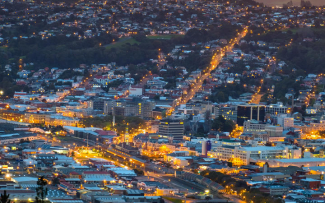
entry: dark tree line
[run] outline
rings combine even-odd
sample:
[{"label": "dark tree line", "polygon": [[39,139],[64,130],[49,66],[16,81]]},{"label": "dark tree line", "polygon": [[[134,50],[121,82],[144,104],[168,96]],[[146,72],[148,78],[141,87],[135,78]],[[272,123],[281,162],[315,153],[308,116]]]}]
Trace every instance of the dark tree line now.
[{"label": "dark tree line", "polygon": [[226,132],[232,132],[235,128],[236,124],[231,120],[227,120],[222,116],[220,115],[219,117],[214,119],[212,125],[212,129],[219,131]]}]

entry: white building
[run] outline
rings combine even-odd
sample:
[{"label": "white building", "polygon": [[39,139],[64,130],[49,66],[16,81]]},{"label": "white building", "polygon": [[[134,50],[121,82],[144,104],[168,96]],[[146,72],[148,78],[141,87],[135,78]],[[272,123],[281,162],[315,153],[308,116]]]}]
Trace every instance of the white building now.
[{"label": "white building", "polygon": [[121,177],[135,177],[137,176],[135,172],[133,171],[135,170],[130,170],[125,168],[119,167],[114,167],[116,168],[111,168],[107,170],[111,172],[116,176]]},{"label": "white building", "polygon": [[244,121],[244,132],[260,132],[265,131],[266,124],[264,123],[262,123],[256,120],[247,120],[249,121]]},{"label": "white building", "polygon": [[295,166],[299,167],[304,166],[304,167],[321,166],[325,166],[325,158],[301,158],[297,159],[285,159],[273,160],[269,160],[267,161],[270,167],[282,167]]},{"label": "white building", "polygon": [[284,106],[281,102],[276,103],[278,104],[274,104],[268,105],[266,107],[266,112],[268,113],[277,115],[278,114],[284,114],[288,113],[288,107]]},{"label": "white building", "polygon": [[0,135],[0,144],[3,145],[15,143],[19,143],[22,140],[27,140],[31,141],[37,139],[39,139],[38,138],[37,134],[29,133],[20,134],[18,133],[14,133],[12,134],[6,134]]},{"label": "white building", "polygon": [[129,95],[134,96],[141,96],[143,93],[143,88],[139,86],[135,86],[131,85],[129,87]]},{"label": "white building", "polygon": [[286,129],[294,127],[294,118],[292,117],[288,117],[287,114],[282,114],[278,116],[278,120],[277,122],[281,127],[282,125],[283,129]]},{"label": "white building", "polygon": [[94,183],[96,184],[103,183],[107,184],[106,183],[114,182],[115,180],[115,179],[111,177],[109,173],[105,171],[84,171],[82,175],[83,181],[86,183]]},{"label": "white building", "polygon": [[279,146],[273,147],[269,146],[247,147],[222,146],[220,146],[215,148],[213,155],[217,158],[224,161],[230,161],[236,165],[248,165],[252,161],[264,160],[273,159],[294,159],[301,158],[301,149],[293,146]]}]

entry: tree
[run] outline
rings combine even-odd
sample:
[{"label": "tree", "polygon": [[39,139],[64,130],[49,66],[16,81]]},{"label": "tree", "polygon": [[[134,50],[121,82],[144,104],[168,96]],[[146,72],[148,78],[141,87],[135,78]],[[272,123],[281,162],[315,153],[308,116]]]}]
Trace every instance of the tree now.
[{"label": "tree", "polygon": [[143,176],[144,174],[144,172],[142,170],[138,169],[134,169],[134,172],[139,176]]},{"label": "tree", "polygon": [[226,120],[224,117],[220,116],[218,118],[214,119],[212,126],[212,130],[213,129],[220,131],[229,132],[233,131],[233,130],[235,127],[235,123],[231,120]]},{"label": "tree", "polygon": [[226,120],[224,124],[224,126],[223,131],[228,132],[232,132],[233,130],[234,128],[235,130],[235,123],[231,120]]},{"label": "tree", "polygon": [[226,102],[227,100],[224,93],[221,91],[217,93],[217,98],[218,102]]},{"label": "tree", "polygon": [[5,189],[3,194],[1,194],[1,198],[0,202],[3,203],[10,203],[11,201],[9,198],[10,194],[7,194],[6,190]]},{"label": "tree", "polygon": [[159,100],[160,99],[160,95],[155,95],[154,98],[154,100]]},{"label": "tree", "polygon": [[44,176],[40,176],[42,177],[39,177],[37,183],[38,187],[36,189],[37,195],[35,199],[35,202],[38,203],[44,203],[47,195],[48,189],[46,188],[47,182],[44,178]]}]

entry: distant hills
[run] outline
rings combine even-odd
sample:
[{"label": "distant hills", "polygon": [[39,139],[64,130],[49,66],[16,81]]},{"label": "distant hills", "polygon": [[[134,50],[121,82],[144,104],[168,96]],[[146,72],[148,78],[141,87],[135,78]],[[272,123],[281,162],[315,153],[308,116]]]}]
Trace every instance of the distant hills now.
[{"label": "distant hills", "polygon": [[[283,6],[283,4],[285,4],[289,2],[291,0],[255,0],[258,2],[263,3],[268,6]],[[321,6],[325,5],[325,1],[323,0],[309,0],[312,4],[313,5],[317,6]],[[301,2],[301,0],[292,0],[294,6],[300,6]]]}]

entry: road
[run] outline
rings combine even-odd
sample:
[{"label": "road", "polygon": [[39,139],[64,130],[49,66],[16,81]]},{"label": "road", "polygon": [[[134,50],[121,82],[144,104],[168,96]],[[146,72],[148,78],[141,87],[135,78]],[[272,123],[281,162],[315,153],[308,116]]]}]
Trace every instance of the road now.
[{"label": "road", "polygon": [[82,82],[79,83],[81,84],[77,87],[73,87],[60,97],[59,100],[60,101],[64,100],[65,98],[66,97],[70,95],[72,95],[73,92],[78,88],[88,87],[86,86],[90,83],[89,82],[93,80],[95,76],[98,72],[97,72],[90,74],[88,77],[84,78]]},{"label": "road", "polygon": [[[173,177],[173,175],[167,175],[163,173],[158,173],[147,171],[145,171],[145,176],[146,176],[151,179],[153,179],[166,185],[172,188],[176,188],[181,189],[179,190],[183,192],[186,191],[187,193],[204,192],[205,188],[204,186],[201,186],[197,184],[187,182],[178,178]],[[97,153],[88,153],[75,151],[75,157],[78,162],[83,159],[96,158],[101,158],[112,162],[116,165],[120,167],[126,168],[130,168],[129,167],[122,164],[117,160],[113,160],[113,158],[108,158],[100,156],[99,157]]]},{"label": "road", "polygon": [[253,96],[251,101],[250,102],[250,103],[255,104],[259,104],[262,96],[264,95],[262,94],[257,94]]},{"label": "road", "polygon": [[146,176],[147,176],[165,184],[165,185],[169,186],[173,188],[179,188],[181,192],[182,191],[186,191],[187,193],[204,192],[206,188],[205,187],[198,184],[196,184],[177,178],[172,175],[161,174],[161,173],[146,172]]},{"label": "road", "polygon": [[202,85],[205,79],[206,79],[210,76],[212,71],[215,70],[221,61],[226,52],[232,51],[233,48],[235,44],[238,44],[241,39],[246,36],[247,32],[248,32],[247,27],[241,32],[243,33],[238,33],[238,35],[236,38],[232,39],[228,42],[231,42],[220,50],[218,53],[214,54],[211,60],[210,65],[210,66],[203,70],[200,75],[196,78],[194,83],[192,83],[189,90],[187,94],[183,94],[181,98],[176,99],[172,106],[173,107],[169,109],[168,114],[169,115],[174,111],[176,107],[182,104],[185,104],[194,97],[197,92],[202,88]]},{"label": "road", "polygon": [[230,201],[236,203],[246,203],[246,201],[239,199],[235,196],[234,195],[224,194],[223,196],[228,198],[229,200]]},{"label": "road", "polygon": [[[192,182],[175,177],[174,176],[174,169],[169,169],[153,163],[146,161],[134,156],[117,150],[112,148],[105,145],[99,144],[100,145],[92,146],[90,144],[90,151],[92,147],[95,147],[96,149],[100,148],[104,155],[97,153],[85,153],[85,151],[79,151],[73,148],[76,146],[71,146],[75,153],[76,161],[81,162],[81,160],[92,158],[102,158],[111,162],[120,167],[129,168],[138,168],[144,171],[145,175],[156,180],[173,188],[179,188],[183,192],[187,190],[188,194],[198,192],[203,192],[208,188],[195,182]],[[44,137],[44,139],[51,140],[55,143],[60,146],[65,146],[70,148],[71,140],[68,142],[54,142],[52,137]],[[244,203],[232,195],[229,195],[229,199],[234,202],[239,203]],[[79,149],[81,145],[79,145],[82,141],[85,145],[85,141],[82,139],[75,139],[74,142],[78,142]],[[127,166],[122,163],[126,160],[131,164]],[[216,197],[218,197],[218,193],[216,192],[211,193]]]}]

